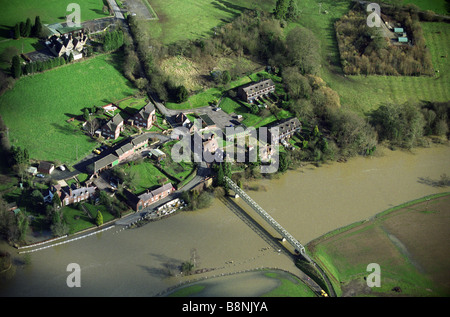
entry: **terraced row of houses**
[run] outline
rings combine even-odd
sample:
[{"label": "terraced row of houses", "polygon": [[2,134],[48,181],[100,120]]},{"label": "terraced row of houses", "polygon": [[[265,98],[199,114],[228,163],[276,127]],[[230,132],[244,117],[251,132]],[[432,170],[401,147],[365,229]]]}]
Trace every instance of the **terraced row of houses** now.
[{"label": "terraced row of houses", "polygon": [[149,140],[149,136],[145,134],[142,134],[123,143],[118,146],[114,151],[110,153],[100,157],[94,161],[86,167],[87,171],[91,174],[97,174],[102,171],[113,167],[117,165],[123,161],[136,152],[148,146]]}]

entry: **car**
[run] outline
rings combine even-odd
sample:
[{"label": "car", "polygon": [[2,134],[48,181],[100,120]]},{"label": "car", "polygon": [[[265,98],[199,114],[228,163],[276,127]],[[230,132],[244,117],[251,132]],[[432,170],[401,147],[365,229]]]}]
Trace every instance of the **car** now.
[{"label": "car", "polygon": [[93,152],[96,154],[101,154],[101,153],[98,149],[94,149]]},{"label": "car", "polygon": [[218,111],[222,109],[220,107],[216,107],[214,110],[214,111]]},{"label": "car", "polygon": [[59,168],[61,171],[65,171],[65,167],[62,165],[60,166],[59,167]]},{"label": "car", "polygon": [[43,178],[46,177],[42,174],[37,174],[36,176],[39,178]]}]

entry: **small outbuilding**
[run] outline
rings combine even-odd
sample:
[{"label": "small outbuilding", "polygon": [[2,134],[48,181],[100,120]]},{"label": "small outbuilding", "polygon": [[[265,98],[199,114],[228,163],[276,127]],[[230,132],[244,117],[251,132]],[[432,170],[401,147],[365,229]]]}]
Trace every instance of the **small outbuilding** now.
[{"label": "small outbuilding", "polygon": [[54,164],[45,161],[41,161],[37,169],[39,173],[47,174],[51,174],[53,171],[55,167],[54,168]]}]

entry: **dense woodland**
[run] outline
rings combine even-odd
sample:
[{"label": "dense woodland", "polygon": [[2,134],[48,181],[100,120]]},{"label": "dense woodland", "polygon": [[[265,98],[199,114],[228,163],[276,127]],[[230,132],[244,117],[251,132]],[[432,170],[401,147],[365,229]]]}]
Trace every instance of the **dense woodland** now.
[{"label": "dense woodland", "polygon": [[403,9],[383,8],[383,13],[402,25],[406,32],[408,37],[412,41],[412,45],[407,44],[399,45],[392,43],[384,36],[383,28],[368,27],[366,22],[367,14],[360,5],[356,4],[351,11],[335,23],[336,34],[341,58],[342,67],[345,74],[352,75],[404,75],[408,76],[433,75],[434,73],[430,54],[425,44],[425,40],[421,26],[418,12],[413,5]]}]

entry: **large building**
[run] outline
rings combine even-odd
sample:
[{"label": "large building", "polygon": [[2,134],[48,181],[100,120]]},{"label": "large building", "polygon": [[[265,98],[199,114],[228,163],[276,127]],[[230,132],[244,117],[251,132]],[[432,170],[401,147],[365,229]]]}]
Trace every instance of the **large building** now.
[{"label": "large building", "polygon": [[138,196],[132,193],[126,189],[123,191],[128,203],[132,209],[136,211],[140,211],[154,203],[155,203],[162,199],[166,197],[170,194],[176,190],[171,183],[168,183],[152,191],[147,190],[146,192]]},{"label": "large building", "polygon": [[275,86],[274,82],[270,79],[266,79],[255,83],[252,83],[239,87],[238,91],[238,95],[243,101],[251,103],[255,100],[262,96],[266,96],[270,93],[275,91]]},{"label": "large building", "polygon": [[[275,123],[268,126],[268,136],[267,141],[272,143],[272,144],[276,143],[280,141],[289,139],[293,134],[301,130],[301,124],[298,118],[294,117],[289,118],[275,122]],[[274,129],[278,128],[278,135],[277,139]]]},{"label": "large building", "polygon": [[137,151],[148,146],[149,136],[145,134],[142,134],[132,139],[122,143],[116,148],[114,152],[101,157],[89,164],[86,168],[89,174],[97,174],[102,171],[113,167],[121,162]]},{"label": "large building", "polygon": [[57,57],[66,56],[67,59],[72,52],[75,61],[76,60],[82,58],[82,52],[87,40],[87,37],[82,30],[78,32],[74,32],[63,35],[58,36],[53,34],[45,43],[51,53]]}]

